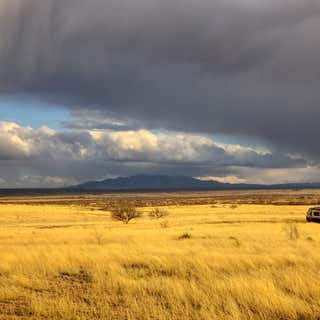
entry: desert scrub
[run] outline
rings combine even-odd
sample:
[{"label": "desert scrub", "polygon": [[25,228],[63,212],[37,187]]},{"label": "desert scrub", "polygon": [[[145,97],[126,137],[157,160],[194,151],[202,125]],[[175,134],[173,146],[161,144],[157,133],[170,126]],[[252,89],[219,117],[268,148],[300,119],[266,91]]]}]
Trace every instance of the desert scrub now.
[{"label": "desert scrub", "polygon": [[127,206],[120,206],[116,207],[111,210],[111,216],[113,220],[121,221],[125,224],[128,224],[131,220],[139,218],[142,216],[141,212],[138,211],[135,206],[131,206],[125,205]]},{"label": "desert scrub", "polygon": [[102,230],[94,229],[93,233],[92,234],[93,238],[96,243],[96,244],[100,245],[104,245],[103,244],[105,240],[104,232]]},{"label": "desert scrub", "polygon": [[231,236],[230,235],[229,239],[232,243],[234,247],[239,247],[241,246],[241,242],[240,241],[237,237]]},{"label": "desert scrub", "polygon": [[[319,225],[304,223],[305,207],[298,206],[252,205],[239,204],[238,210],[231,210],[229,206],[234,200],[216,210],[207,205],[168,206],[170,227],[164,230],[158,225],[167,219],[151,220],[148,215],[151,209],[161,205],[152,203],[151,207],[143,207],[135,200],[135,207],[145,214],[135,223],[124,226],[119,221],[110,221],[109,211],[124,201],[122,197],[117,203],[110,204],[108,212],[91,212],[91,206],[83,206],[79,215],[79,206],[45,204],[31,205],[19,204],[0,204],[0,284],[0,320],[13,320],[103,319],[114,320],[124,319],[137,320],[155,319],[190,320],[218,320],[245,319],[253,320],[279,319],[292,320],[303,319],[313,320],[318,319],[320,312],[319,272],[320,258],[317,247],[320,242]],[[300,235],[298,242],[290,241],[282,228],[294,219]],[[23,223],[16,223],[16,214],[20,215]],[[241,242],[241,247],[236,246],[236,238]],[[312,237],[313,241],[305,241],[306,237]],[[107,237],[104,242],[99,235]],[[93,236],[97,229],[98,237]]]},{"label": "desert scrub", "polygon": [[160,227],[164,229],[169,228],[169,221],[168,220],[164,220],[159,222]]},{"label": "desert scrub", "polygon": [[182,240],[183,239],[190,239],[192,237],[191,233],[187,232],[185,232],[181,235],[180,235],[178,239]]},{"label": "desert scrub", "polygon": [[290,223],[283,228],[283,229],[287,236],[289,240],[293,241],[299,239],[300,235],[297,225],[294,223]]},{"label": "desert scrub", "polygon": [[169,212],[167,210],[160,208],[154,208],[150,211],[149,216],[152,218],[159,219],[161,218],[169,215]]}]

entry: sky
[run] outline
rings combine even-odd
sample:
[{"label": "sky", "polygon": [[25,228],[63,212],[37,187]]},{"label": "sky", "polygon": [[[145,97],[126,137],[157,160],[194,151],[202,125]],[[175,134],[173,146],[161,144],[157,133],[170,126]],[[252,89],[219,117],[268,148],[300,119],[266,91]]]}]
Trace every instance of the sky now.
[{"label": "sky", "polygon": [[84,181],[139,174],[178,174],[219,181],[257,183],[320,182],[319,120],[320,116],[320,43],[319,39],[320,19],[320,2],[315,0],[55,0],[0,0],[0,187],[58,187],[76,184]]},{"label": "sky", "polygon": [[69,113],[67,109],[57,106],[53,106],[44,101],[40,101],[32,97],[26,96],[23,97],[19,96],[9,96],[5,97],[0,97],[0,118],[2,122],[16,122],[22,125],[26,126],[30,126],[35,128],[40,127],[46,124],[55,129],[61,129],[63,121],[66,121],[69,117]]}]

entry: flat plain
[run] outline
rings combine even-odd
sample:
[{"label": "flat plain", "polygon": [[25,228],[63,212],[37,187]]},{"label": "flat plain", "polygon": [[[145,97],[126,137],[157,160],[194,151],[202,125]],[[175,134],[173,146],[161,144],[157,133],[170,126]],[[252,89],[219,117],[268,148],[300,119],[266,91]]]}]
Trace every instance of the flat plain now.
[{"label": "flat plain", "polygon": [[[174,320],[193,319],[320,319],[320,224],[305,222],[305,213],[310,206],[320,203],[320,190],[303,190],[289,191],[276,190],[270,191],[145,193],[137,194],[109,194],[0,196],[0,320],[64,319],[68,320],[101,319],[116,320],[170,319]],[[142,216],[126,225],[110,218],[110,208],[123,203],[129,203],[137,207]],[[165,210],[169,215],[157,219],[149,216],[155,206]]]}]

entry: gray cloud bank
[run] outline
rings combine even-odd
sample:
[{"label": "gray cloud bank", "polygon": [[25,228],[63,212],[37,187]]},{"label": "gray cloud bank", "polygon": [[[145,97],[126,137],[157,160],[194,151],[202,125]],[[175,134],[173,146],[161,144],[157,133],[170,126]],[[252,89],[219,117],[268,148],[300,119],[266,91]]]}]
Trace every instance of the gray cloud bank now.
[{"label": "gray cloud bank", "polygon": [[316,161],[320,160],[320,152],[318,146],[320,107],[319,81],[320,75],[320,43],[319,39],[320,21],[320,2],[316,0],[209,0],[2,0],[0,4],[0,88],[3,93],[32,93],[64,103],[70,108],[92,110],[108,112],[142,121],[147,128],[166,128],[175,130],[250,135],[259,139],[275,149],[304,153]]},{"label": "gray cloud bank", "polygon": [[[305,160],[236,145],[219,144],[206,137],[197,135],[181,133],[156,133],[146,130],[115,131],[111,130],[95,131],[56,131],[46,127],[35,129],[28,127],[24,127],[12,122],[0,122],[0,185],[13,187],[28,186],[61,186],[89,180],[93,178],[98,179],[103,175],[111,176],[150,173],[163,173],[186,174],[196,176],[213,176],[223,178],[236,172],[237,176],[241,175],[237,170],[243,167],[265,169],[275,168],[279,169],[292,168],[304,168],[306,164]],[[237,181],[235,176],[233,181]]]}]

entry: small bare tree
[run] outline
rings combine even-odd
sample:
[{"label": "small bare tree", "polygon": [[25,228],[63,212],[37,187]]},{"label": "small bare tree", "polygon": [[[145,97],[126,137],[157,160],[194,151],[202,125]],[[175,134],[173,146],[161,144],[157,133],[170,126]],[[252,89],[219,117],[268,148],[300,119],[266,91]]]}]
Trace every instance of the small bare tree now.
[{"label": "small bare tree", "polygon": [[119,221],[121,221],[125,224],[127,224],[133,219],[135,219],[141,217],[141,212],[137,211],[136,207],[127,205],[125,206],[120,206],[115,208],[111,210],[111,215],[112,219]]},{"label": "small bare tree", "polygon": [[158,219],[166,216],[169,214],[168,211],[165,210],[160,208],[154,208],[150,211],[149,215],[150,217]]}]

